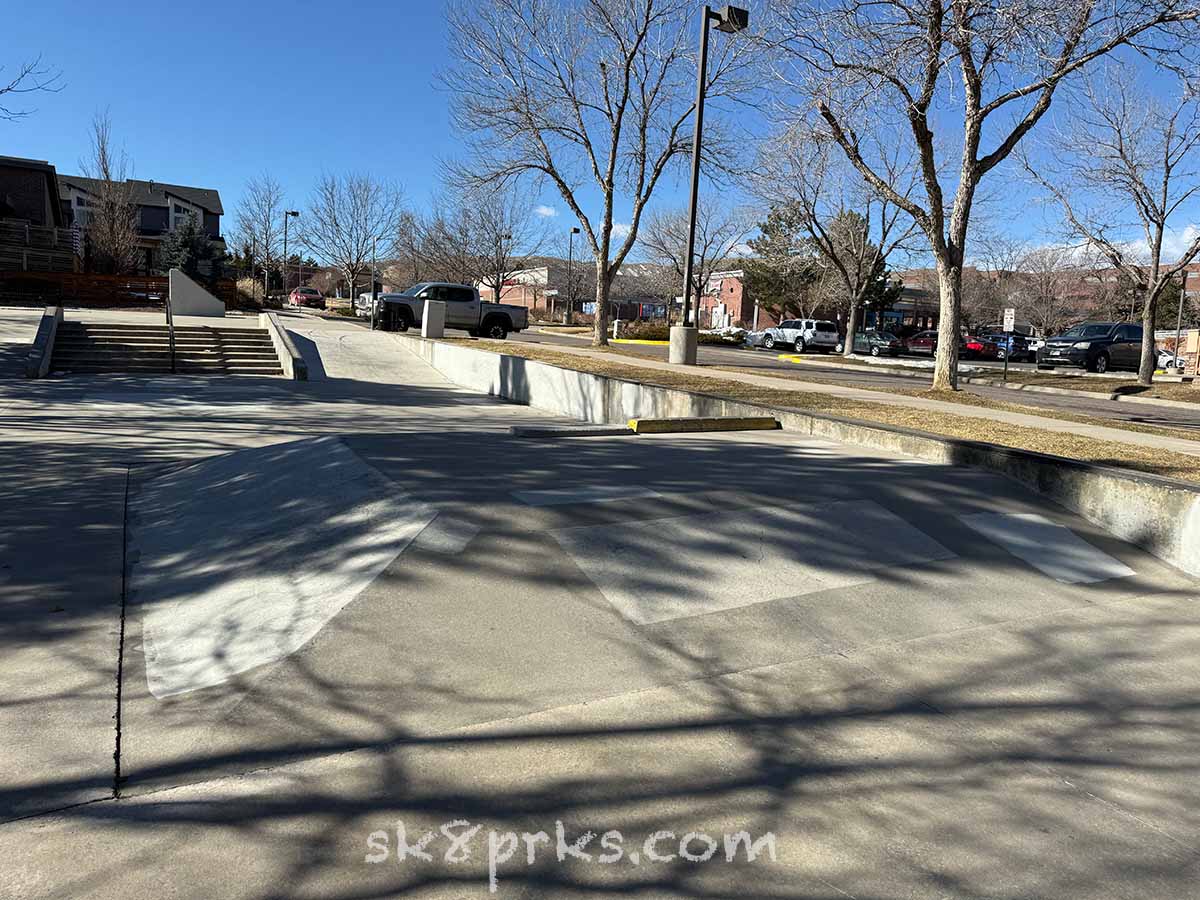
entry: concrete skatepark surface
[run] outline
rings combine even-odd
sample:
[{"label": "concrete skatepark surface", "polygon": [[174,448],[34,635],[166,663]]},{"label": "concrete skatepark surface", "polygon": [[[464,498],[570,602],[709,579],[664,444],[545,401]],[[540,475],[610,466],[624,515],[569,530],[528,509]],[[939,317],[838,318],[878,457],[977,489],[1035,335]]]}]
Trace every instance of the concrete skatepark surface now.
[{"label": "concrete skatepark surface", "polygon": [[[3,433],[0,707],[0,897],[489,897],[486,832],[548,832],[552,843],[527,865],[523,848],[498,869],[498,897],[1194,897],[1200,844],[1200,631],[1196,581],[999,478],[778,432],[572,438],[510,437],[508,426],[563,421],[454,388],[382,334],[307,317],[286,318],[314,381],[82,378],[0,387]],[[775,834],[775,860],[601,864],[553,855],[557,821],[572,836],[618,828],[633,844],[658,831]],[[484,826],[470,860],[418,859],[368,863],[370,834],[404,825],[411,837],[458,818]],[[129,551],[120,712],[121,800],[111,799],[124,551]],[[183,662],[164,683],[153,672],[162,653]]]}]

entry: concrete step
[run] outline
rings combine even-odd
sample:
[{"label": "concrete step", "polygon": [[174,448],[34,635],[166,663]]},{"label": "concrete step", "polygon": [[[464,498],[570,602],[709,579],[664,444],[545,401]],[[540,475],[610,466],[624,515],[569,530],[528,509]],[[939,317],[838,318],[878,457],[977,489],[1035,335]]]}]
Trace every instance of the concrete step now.
[{"label": "concrete step", "polygon": [[[166,325],[137,325],[64,322],[56,336],[51,366],[52,371],[70,373],[106,373],[159,374],[171,372],[171,331]],[[264,329],[249,329],[198,327],[177,327],[174,332],[175,372],[181,374],[237,374],[279,376],[283,373],[269,333]]]}]

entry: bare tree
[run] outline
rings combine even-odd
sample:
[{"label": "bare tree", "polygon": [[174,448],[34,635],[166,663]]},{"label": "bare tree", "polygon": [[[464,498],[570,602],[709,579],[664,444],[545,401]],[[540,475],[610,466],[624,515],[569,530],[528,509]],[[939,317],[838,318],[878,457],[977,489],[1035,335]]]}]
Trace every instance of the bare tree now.
[{"label": "bare tree", "polygon": [[[1154,338],[1156,305],[1162,293],[1200,252],[1200,233],[1172,261],[1164,260],[1164,239],[1186,205],[1200,190],[1200,95],[1186,87],[1181,96],[1165,105],[1136,87],[1132,73],[1114,70],[1107,77],[1087,83],[1087,102],[1073,129],[1054,144],[1044,165],[1038,166],[1024,158],[1025,170],[1058,201],[1070,231],[1100,253],[1129,280],[1139,297],[1143,330],[1138,382],[1151,385],[1156,364]],[[1131,219],[1139,233],[1142,241],[1129,241]]]},{"label": "bare tree", "polygon": [[1060,332],[1076,312],[1077,293],[1086,275],[1086,270],[1079,267],[1077,248],[1058,246],[1044,246],[1028,250],[1019,262],[1022,285],[1021,300],[1018,305],[1022,316],[1028,319],[1042,335],[1048,336]]},{"label": "bare tree", "polygon": [[324,264],[336,267],[345,275],[352,299],[358,278],[370,268],[373,253],[379,244],[379,252],[390,253],[403,211],[403,195],[397,187],[364,174],[327,175],[319,179],[302,222],[300,241]]},{"label": "bare tree", "polygon": [[[705,201],[697,206],[695,251],[692,262],[692,285],[697,304],[705,292],[713,273],[728,264],[728,260],[743,243],[753,229],[753,219],[747,210]],[[686,262],[689,221],[687,208],[652,212],[646,222],[641,241],[642,246],[652,259],[674,273],[673,285],[669,297],[684,293],[682,289]],[[660,286],[655,295],[661,292]]]},{"label": "bare tree", "polygon": [[[866,296],[876,285],[889,257],[908,249],[918,224],[901,205],[859,178],[824,132],[794,127],[766,144],[750,181],[756,194],[773,206],[791,204],[797,213],[821,265],[839,286],[846,305],[846,334],[855,335]],[[901,143],[893,142],[890,147],[878,144],[872,156],[877,162],[877,169],[900,197],[910,200],[917,191],[917,169],[914,157]],[[853,355],[853,339],[845,341],[845,356]]]},{"label": "bare tree", "polygon": [[94,265],[99,271],[111,274],[126,274],[135,270],[138,263],[137,209],[132,197],[132,185],[128,182],[131,166],[125,151],[114,148],[110,118],[106,112],[93,117],[90,155],[79,162],[84,175],[93,180],[86,210],[86,233]]},{"label": "bare tree", "polygon": [[247,182],[236,216],[237,241],[250,248],[253,257],[252,265],[261,264],[266,270],[282,258],[282,244],[285,209],[285,201],[283,187],[265,171]]},{"label": "bare tree", "polygon": [[62,89],[61,75],[43,64],[41,55],[23,63],[4,81],[6,68],[0,65],[0,120],[13,121],[29,116],[33,110],[21,109],[8,105],[19,95],[43,92],[55,93]]},{"label": "bare tree", "polygon": [[[687,125],[693,113],[695,88],[694,29],[696,7],[688,0],[484,0],[453,5],[449,14],[453,66],[442,79],[454,95],[454,113],[460,130],[472,136],[472,157],[459,171],[483,184],[507,183],[524,177],[551,183],[578,220],[596,265],[594,345],[607,345],[608,298],[614,277],[637,241],[644,209],[668,167],[691,148]],[[719,102],[736,72],[734,50],[747,42],[715,40],[708,76],[708,97]],[[617,210],[629,210],[623,240],[614,230]],[[599,197],[598,210],[582,192],[589,181]],[[718,127],[706,132],[706,142],[718,146]]]},{"label": "bare tree", "polygon": [[545,229],[533,212],[534,200],[532,195],[515,188],[486,190],[469,188],[435,201],[433,214],[425,221],[418,249],[428,266],[446,279],[479,286],[491,292],[496,300],[500,300],[503,284],[515,274],[531,267],[531,258],[540,253],[546,239]]},{"label": "bare tree", "polygon": [[[956,389],[963,265],[973,207],[982,180],[1006,159],[1050,108],[1059,87],[1073,74],[1120,47],[1130,46],[1143,53],[1182,64],[1200,9],[1196,0],[1127,0],[1063,2],[1054,0],[790,0],[782,10],[773,45],[781,51],[781,73],[800,92],[805,109],[814,109],[863,179],[914,218],[926,236],[938,273],[941,312],[934,389]],[[880,121],[904,134],[919,158],[923,196],[904,196],[871,159],[858,129],[874,129]],[[958,163],[944,180],[943,151],[957,149]]]}]

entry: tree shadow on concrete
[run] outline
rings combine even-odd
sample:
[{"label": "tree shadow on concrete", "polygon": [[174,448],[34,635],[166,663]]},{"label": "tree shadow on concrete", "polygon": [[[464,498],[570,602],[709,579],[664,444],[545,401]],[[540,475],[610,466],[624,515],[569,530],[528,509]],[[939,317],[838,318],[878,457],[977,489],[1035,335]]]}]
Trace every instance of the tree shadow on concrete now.
[{"label": "tree shadow on concrete", "polygon": [[[97,628],[110,625],[114,595],[79,589],[98,562],[111,578],[111,513],[126,466],[139,478],[268,436],[254,467],[265,472],[287,464],[290,436],[344,429],[346,444],[393,483],[473,535],[459,552],[408,549],[324,633],[280,664],[167,703],[149,697],[138,661],[138,615],[131,619],[126,715],[126,799],[73,807],[48,818],[20,859],[45,877],[43,896],[176,893],[203,896],[348,898],[486,895],[485,837],[470,865],[434,860],[366,864],[368,834],[406,822],[411,835],[458,818],[504,832],[620,830],[634,848],[655,831],[776,834],[778,860],[598,864],[556,861],[551,845],[527,866],[523,848],[500,870],[501,895],[675,897],[1104,896],[1152,886],[1155,896],[1189,896],[1199,832],[1199,626],[1187,581],[1137,555],[1137,577],[1085,587],[1058,586],[959,526],[957,515],[1033,508],[1066,522],[1107,553],[1134,558],[1130,550],[999,478],[772,435],[759,440],[517,439],[502,433],[504,410],[458,391],[423,388],[370,392],[370,402],[335,383],[320,402],[273,390],[261,403],[282,403],[297,420],[282,425],[250,403],[213,401],[211,386],[160,403],[113,403],[95,415],[55,407],[30,415],[35,432],[3,443],[0,484],[29,515],[11,518],[22,553],[72,546],[97,528],[78,512],[93,506],[108,524],[107,544],[32,571],[19,585],[39,595],[5,604],[5,649],[74,653],[86,622],[56,626],[38,599],[54,595],[96,610]],[[703,517],[766,506],[806,511],[811,532],[795,534],[782,518],[766,520],[751,546],[703,541],[683,560],[678,546],[642,544],[639,575],[646,590],[668,593],[681,576],[713,579],[766,544],[806,551],[833,575],[862,571],[862,552],[817,525],[824,510],[868,500],[955,554],[918,565],[874,567],[870,584],[777,598],[728,612],[642,627],[623,618],[554,537],[568,528],[620,533],[651,520]],[[257,565],[287,567],[287,555],[262,552],[280,537],[269,531],[254,537],[205,533],[174,562],[218,581]],[[50,809],[94,786],[90,776],[24,767],[0,787],[0,810],[40,797]],[[649,484],[659,496],[627,502],[529,508],[513,492],[605,484]],[[59,701],[67,713],[78,689],[111,701],[111,674],[87,656],[96,680],[53,697],[18,695],[17,716]],[[312,566],[345,564],[352,547],[331,533],[329,544],[306,549]],[[446,599],[441,620],[416,603],[483,593],[496,618]],[[566,613],[490,633],[522,612],[546,598]],[[64,865],[82,829],[93,851],[87,865]],[[475,410],[457,422],[437,412],[455,404]],[[414,422],[386,416],[388,406],[416,412]],[[517,652],[536,636],[542,655]],[[238,503],[234,479],[224,502]]]}]

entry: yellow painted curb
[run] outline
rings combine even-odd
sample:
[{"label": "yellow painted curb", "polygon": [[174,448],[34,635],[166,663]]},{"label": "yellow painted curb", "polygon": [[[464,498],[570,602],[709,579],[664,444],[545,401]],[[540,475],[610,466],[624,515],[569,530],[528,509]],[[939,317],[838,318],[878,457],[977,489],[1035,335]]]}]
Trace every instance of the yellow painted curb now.
[{"label": "yellow painted curb", "polygon": [[773,417],[747,417],[729,416],[727,417],[698,417],[647,419],[630,419],[627,424],[633,432],[641,434],[651,434],[685,432],[760,430],[775,430],[781,428],[778,420]]},{"label": "yellow painted curb", "polygon": [[625,344],[635,344],[646,345],[665,346],[669,346],[669,341],[655,340],[625,339],[610,339],[610,343]]}]

